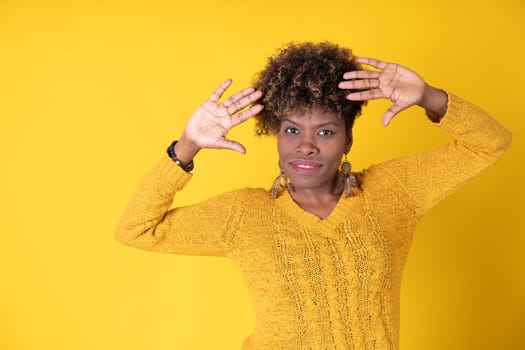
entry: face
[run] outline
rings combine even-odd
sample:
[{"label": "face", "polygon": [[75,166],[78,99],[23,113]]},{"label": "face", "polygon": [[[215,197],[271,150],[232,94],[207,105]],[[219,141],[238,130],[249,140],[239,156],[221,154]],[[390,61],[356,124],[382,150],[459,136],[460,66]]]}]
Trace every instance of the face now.
[{"label": "face", "polygon": [[282,119],[278,136],[278,148],[280,165],[291,181],[296,191],[303,189],[325,191],[333,191],[334,181],[343,154],[349,152],[351,145],[351,137],[347,136],[344,120],[331,112],[327,112],[320,108],[315,107],[302,113],[294,113]]}]

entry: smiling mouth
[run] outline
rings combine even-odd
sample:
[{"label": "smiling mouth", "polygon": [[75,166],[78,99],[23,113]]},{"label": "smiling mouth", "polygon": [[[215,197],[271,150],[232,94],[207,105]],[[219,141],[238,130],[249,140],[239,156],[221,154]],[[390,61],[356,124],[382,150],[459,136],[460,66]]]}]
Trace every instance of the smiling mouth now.
[{"label": "smiling mouth", "polygon": [[301,161],[292,161],[290,164],[293,170],[299,173],[311,173],[317,170],[323,166],[320,164],[315,162],[307,161],[299,160]]}]

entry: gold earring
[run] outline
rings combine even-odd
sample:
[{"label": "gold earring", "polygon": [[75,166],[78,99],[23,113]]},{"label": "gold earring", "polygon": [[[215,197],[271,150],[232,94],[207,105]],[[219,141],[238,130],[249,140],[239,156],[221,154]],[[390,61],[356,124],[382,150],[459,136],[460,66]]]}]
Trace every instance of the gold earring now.
[{"label": "gold earring", "polygon": [[282,189],[287,187],[288,182],[288,178],[285,172],[281,169],[280,168],[280,173],[275,179],[271,188],[271,192],[272,198],[276,199],[279,193]]},{"label": "gold earring", "polygon": [[347,159],[347,155],[345,154],[344,160],[341,165],[341,172],[340,183],[343,188],[343,197],[347,198],[353,196],[353,188],[357,186],[357,180],[355,176],[351,174],[351,165]]}]

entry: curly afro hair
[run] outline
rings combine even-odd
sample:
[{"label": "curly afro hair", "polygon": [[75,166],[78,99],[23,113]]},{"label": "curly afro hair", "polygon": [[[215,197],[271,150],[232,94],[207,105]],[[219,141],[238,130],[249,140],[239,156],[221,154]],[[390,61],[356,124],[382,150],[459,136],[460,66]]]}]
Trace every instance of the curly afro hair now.
[{"label": "curly afro hair", "polygon": [[316,43],[305,42],[303,43],[290,43],[269,58],[266,67],[255,76],[254,86],[264,94],[259,102],[266,107],[257,115],[256,131],[258,135],[276,135],[279,131],[281,118],[296,112],[302,112],[316,106],[344,118],[347,131],[350,135],[355,118],[360,114],[364,101],[349,101],[345,97],[350,91],[338,89],[338,84],[342,79],[345,72],[360,69],[360,65],[355,61],[350,49],[342,48],[335,44],[327,42]]}]

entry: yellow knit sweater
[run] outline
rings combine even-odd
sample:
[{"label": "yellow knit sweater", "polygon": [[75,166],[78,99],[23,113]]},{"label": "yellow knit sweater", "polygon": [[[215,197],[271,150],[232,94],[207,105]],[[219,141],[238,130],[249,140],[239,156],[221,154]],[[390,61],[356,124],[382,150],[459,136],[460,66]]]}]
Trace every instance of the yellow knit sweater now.
[{"label": "yellow knit sweater", "polygon": [[448,110],[438,126],[457,137],[454,141],[439,149],[374,165],[357,174],[361,187],[356,196],[340,200],[330,216],[323,220],[301,209],[285,190],[278,199],[272,199],[268,191],[257,188],[246,188],[219,195],[198,204],[169,210],[176,192],[182,189],[192,175],[183,171],[165,155],[157,165],[144,179],[125,211],[116,231],[116,238],[125,244],[153,251],[182,254],[227,256],[235,263],[246,281],[254,303],[256,322],[254,331],[244,342],[242,348],[254,350],[299,349],[397,349],[399,341],[399,297],[402,272],[416,225],[423,214],[466,181],[497,160],[511,144],[511,134],[481,109],[450,94]]}]

